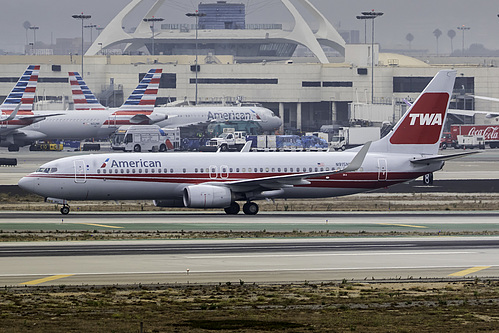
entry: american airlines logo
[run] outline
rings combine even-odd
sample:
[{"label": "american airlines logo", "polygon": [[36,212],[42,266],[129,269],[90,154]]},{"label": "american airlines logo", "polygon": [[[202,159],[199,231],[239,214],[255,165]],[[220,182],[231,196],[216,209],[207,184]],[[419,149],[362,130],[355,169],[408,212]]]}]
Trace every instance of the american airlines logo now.
[{"label": "american airlines logo", "polygon": [[208,120],[210,121],[214,120],[231,121],[231,120],[236,121],[245,121],[250,120],[252,119],[251,114],[250,112],[233,112],[235,111],[229,112],[210,112],[212,111],[208,112]]},{"label": "american airlines logo", "polygon": [[[124,168],[132,167],[130,168],[139,167],[162,167],[162,165],[161,161],[155,160],[141,160],[143,159],[124,161],[117,161],[113,159],[110,163],[110,167],[113,168]],[[109,162],[109,158],[107,158],[101,166],[100,168],[105,168]]]},{"label": "american airlines logo", "polygon": [[409,113],[410,121],[410,126],[415,126],[418,122],[420,126],[431,125],[442,125],[442,115],[441,113],[431,114],[425,114],[411,113],[410,115]]}]

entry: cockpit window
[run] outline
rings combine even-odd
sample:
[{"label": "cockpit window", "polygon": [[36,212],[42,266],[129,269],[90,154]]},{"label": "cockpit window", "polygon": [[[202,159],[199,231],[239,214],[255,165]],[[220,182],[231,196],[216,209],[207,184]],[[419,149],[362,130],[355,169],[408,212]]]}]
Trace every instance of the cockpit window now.
[{"label": "cockpit window", "polygon": [[57,168],[51,168],[41,167],[37,169],[36,172],[41,173],[53,173],[57,172]]}]

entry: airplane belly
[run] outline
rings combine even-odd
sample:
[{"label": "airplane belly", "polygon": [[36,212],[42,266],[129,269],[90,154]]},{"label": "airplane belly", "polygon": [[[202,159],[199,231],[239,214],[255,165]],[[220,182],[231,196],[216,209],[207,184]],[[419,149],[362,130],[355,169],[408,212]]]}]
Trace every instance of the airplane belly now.
[{"label": "airplane belly", "polygon": [[178,184],[158,183],[136,181],[104,180],[100,179],[96,180],[89,179],[91,180],[87,180],[88,186],[88,193],[87,200],[152,200],[160,198],[181,197],[182,195],[182,189],[178,189]]}]

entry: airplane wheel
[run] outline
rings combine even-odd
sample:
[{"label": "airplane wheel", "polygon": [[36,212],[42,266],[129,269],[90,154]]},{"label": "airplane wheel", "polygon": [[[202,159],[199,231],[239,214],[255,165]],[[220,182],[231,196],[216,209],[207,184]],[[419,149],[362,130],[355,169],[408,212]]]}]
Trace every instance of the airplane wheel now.
[{"label": "airplane wheel", "polygon": [[259,208],[257,204],[253,202],[247,202],[243,207],[243,212],[247,215],[255,215],[258,213],[259,209]]},{"label": "airplane wheel", "polygon": [[239,213],[240,209],[240,207],[238,203],[236,202],[232,202],[230,206],[224,209],[227,215],[237,215]]},{"label": "airplane wheel", "polygon": [[13,145],[9,145],[8,147],[8,151],[10,152],[19,151],[19,146],[14,144]]},{"label": "airplane wheel", "polygon": [[70,210],[69,206],[62,206],[60,210],[61,214],[65,215],[69,214]]},{"label": "airplane wheel", "polygon": [[141,146],[138,144],[137,143],[134,147],[134,152],[141,152]]}]

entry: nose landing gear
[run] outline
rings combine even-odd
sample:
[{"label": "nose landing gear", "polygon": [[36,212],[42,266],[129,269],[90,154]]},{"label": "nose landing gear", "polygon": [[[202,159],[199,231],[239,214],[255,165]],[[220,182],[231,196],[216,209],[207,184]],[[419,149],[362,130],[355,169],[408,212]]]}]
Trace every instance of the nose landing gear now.
[{"label": "nose landing gear", "polygon": [[66,204],[64,204],[63,207],[62,206],[60,210],[61,214],[65,215],[69,214],[70,210],[70,206]]}]

